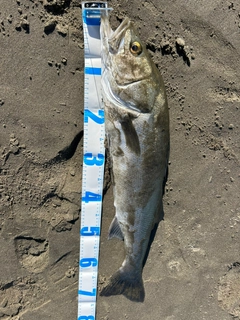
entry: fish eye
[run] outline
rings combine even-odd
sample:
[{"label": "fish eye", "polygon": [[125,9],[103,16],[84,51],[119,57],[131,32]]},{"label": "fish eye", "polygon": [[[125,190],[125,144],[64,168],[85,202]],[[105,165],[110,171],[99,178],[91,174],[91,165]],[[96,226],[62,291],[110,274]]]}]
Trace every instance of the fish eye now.
[{"label": "fish eye", "polygon": [[140,43],[136,41],[135,41],[131,44],[130,48],[130,52],[135,55],[137,55],[141,54],[142,51],[142,47]]}]

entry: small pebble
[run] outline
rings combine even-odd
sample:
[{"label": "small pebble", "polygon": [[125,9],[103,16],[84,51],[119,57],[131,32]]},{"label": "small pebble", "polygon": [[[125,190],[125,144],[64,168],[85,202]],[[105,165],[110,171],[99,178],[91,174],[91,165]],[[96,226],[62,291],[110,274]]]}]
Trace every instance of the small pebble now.
[{"label": "small pebble", "polygon": [[56,20],[51,20],[47,21],[44,25],[44,31],[47,35],[48,34],[52,32],[53,32],[56,26]]},{"label": "small pebble", "polygon": [[64,37],[66,36],[68,31],[67,27],[62,26],[58,25],[57,25],[56,29],[59,34]]},{"label": "small pebble", "polygon": [[57,63],[56,61],[55,65],[57,69],[61,69],[61,63]]},{"label": "small pebble", "polygon": [[65,66],[67,63],[67,58],[63,57],[61,61]]},{"label": "small pebble", "polygon": [[75,176],[75,171],[73,170],[71,170],[70,173],[71,176]]},{"label": "small pebble", "polygon": [[11,23],[12,23],[13,19],[12,15],[10,14],[7,18],[8,22]]},{"label": "small pebble", "polygon": [[176,40],[176,42],[179,46],[184,47],[185,46],[185,42],[183,38],[178,37]]},{"label": "small pebble", "polygon": [[18,31],[22,31],[20,30],[22,29],[20,23],[18,23],[15,25],[15,29]]},{"label": "small pebble", "polygon": [[24,19],[20,22],[22,23],[20,24],[23,29],[24,29],[28,34],[30,25],[28,21],[29,20]]},{"label": "small pebble", "polygon": [[228,127],[231,131],[234,127],[234,125],[233,124],[229,124],[229,127]]}]

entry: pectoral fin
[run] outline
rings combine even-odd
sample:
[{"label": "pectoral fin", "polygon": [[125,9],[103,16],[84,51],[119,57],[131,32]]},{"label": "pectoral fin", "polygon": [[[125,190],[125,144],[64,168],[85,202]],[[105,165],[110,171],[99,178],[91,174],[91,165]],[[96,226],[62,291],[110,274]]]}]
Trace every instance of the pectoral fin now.
[{"label": "pectoral fin", "polygon": [[116,216],[115,216],[110,226],[109,231],[108,239],[117,238],[121,240],[124,240],[124,238]]},{"label": "pectoral fin", "polygon": [[140,145],[138,136],[131,119],[130,117],[124,117],[120,122],[123,132],[125,136],[127,146],[137,155],[140,155]]}]

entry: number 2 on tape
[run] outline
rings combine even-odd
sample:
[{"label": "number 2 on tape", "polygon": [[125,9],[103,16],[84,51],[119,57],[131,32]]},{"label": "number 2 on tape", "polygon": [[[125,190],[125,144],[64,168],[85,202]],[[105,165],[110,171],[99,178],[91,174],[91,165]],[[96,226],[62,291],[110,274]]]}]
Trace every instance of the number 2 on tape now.
[{"label": "number 2 on tape", "polygon": [[84,112],[84,122],[87,123],[88,123],[88,119],[90,118],[91,119],[98,124],[103,124],[104,122],[104,111],[102,110],[98,110],[98,115],[96,115],[91,111],[87,109],[85,109]]}]

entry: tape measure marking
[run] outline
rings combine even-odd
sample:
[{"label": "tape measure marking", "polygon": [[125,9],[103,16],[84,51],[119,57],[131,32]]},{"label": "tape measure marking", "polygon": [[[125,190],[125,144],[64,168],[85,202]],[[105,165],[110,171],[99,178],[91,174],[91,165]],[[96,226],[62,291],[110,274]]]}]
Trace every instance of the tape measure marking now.
[{"label": "tape measure marking", "polygon": [[93,68],[87,67],[85,67],[85,74],[100,75],[101,75],[101,68],[95,68],[91,67]]},{"label": "tape measure marking", "polygon": [[101,218],[102,200],[103,182],[105,154],[104,141],[105,136],[104,119],[104,112],[101,107],[100,90],[101,92],[101,56],[100,33],[100,26],[101,10],[107,10],[107,2],[82,2],[82,11],[84,38],[84,53],[85,57],[84,80],[84,151],[83,160],[82,183],[81,219],[80,236],[80,249],[79,272],[78,305],[78,320],[95,320],[98,270],[98,263],[100,236]]}]

